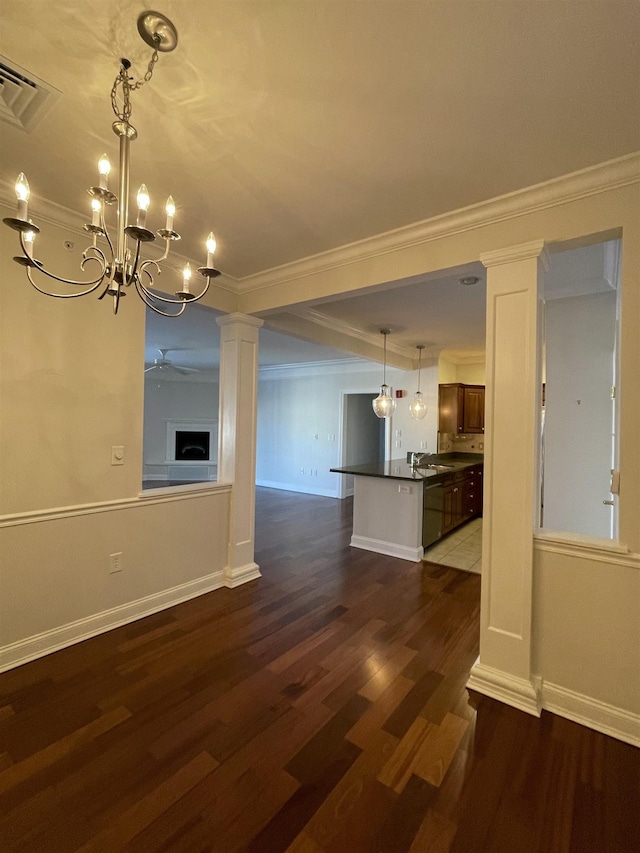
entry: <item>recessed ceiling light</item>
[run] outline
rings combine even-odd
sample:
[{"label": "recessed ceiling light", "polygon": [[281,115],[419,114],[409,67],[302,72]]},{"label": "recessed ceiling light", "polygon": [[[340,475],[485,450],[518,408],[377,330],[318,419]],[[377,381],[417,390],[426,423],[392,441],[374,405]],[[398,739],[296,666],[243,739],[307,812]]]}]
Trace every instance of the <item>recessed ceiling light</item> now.
[{"label": "recessed ceiling light", "polygon": [[467,276],[459,279],[458,282],[461,285],[468,286],[473,285],[480,281],[480,278],[477,276]]}]

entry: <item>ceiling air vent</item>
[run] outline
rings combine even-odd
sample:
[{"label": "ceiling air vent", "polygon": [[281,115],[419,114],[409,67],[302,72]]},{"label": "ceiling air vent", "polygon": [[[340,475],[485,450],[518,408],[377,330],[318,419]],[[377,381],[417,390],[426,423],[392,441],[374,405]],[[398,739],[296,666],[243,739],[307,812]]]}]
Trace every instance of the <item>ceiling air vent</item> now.
[{"label": "ceiling air vent", "polygon": [[0,55],[0,120],[30,132],[47,113],[57,98],[60,92],[34,75],[4,57]]}]

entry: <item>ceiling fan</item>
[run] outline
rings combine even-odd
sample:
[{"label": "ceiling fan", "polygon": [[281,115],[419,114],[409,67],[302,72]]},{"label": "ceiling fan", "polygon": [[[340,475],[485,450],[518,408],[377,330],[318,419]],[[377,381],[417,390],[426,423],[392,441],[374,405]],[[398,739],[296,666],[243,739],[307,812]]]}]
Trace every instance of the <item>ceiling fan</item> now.
[{"label": "ceiling fan", "polygon": [[153,365],[146,368],[144,372],[147,373],[156,370],[166,372],[176,372],[182,374],[190,374],[200,372],[198,368],[193,368],[183,367],[176,365],[166,357],[166,354],[172,350],[169,348],[160,348],[157,350],[161,353],[161,358],[155,358]]}]

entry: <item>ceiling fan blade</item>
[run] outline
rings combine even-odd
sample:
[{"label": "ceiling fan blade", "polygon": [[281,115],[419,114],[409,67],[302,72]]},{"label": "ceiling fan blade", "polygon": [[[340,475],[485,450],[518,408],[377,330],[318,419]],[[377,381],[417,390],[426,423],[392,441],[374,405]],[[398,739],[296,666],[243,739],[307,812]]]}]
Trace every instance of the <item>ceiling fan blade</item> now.
[{"label": "ceiling fan blade", "polygon": [[154,370],[157,369],[157,365],[153,365],[145,369],[144,372],[146,373]]},{"label": "ceiling fan blade", "polygon": [[180,373],[185,374],[197,373],[200,372],[199,369],[194,368],[180,367],[173,365],[173,369]]}]

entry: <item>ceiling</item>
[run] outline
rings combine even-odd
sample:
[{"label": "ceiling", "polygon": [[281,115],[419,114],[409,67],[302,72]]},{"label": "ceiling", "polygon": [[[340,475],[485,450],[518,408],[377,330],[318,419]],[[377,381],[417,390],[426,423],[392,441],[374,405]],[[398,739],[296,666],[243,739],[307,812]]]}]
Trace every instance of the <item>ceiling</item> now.
[{"label": "ceiling", "polygon": [[[140,133],[132,148],[132,189],[144,181],[151,192],[150,226],[162,226],[164,200],[172,193],[177,205],[175,228],[183,234],[181,251],[192,258],[203,256],[203,240],[212,228],[218,240],[217,265],[231,281],[438,215],[640,150],[640,3],[581,0],[422,0],[252,0],[163,0],[159,8],[178,28],[179,44],[174,52],[161,54],[151,81],[133,96],[132,121]],[[30,131],[1,122],[0,195],[9,200],[17,172],[25,171],[32,187],[31,212],[37,218],[39,196],[73,210],[88,204],[85,188],[97,182],[96,160],[104,150],[117,160],[109,93],[123,55],[132,60],[135,78],[143,75],[151,52],[138,36],[135,20],[148,5],[138,0],[2,0],[1,56],[61,93]],[[458,270],[358,296],[312,306],[309,324],[337,323],[348,333],[372,335],[384,324],[404,349],[423,343],[433,349],[481,349],[484,332],[484,278],[473,289],[458,286]],[[336,357],[336,351],[310,350],[264,334],[264,360],[317,360]],[[161,344],[179,346],[184,327]]]}]

